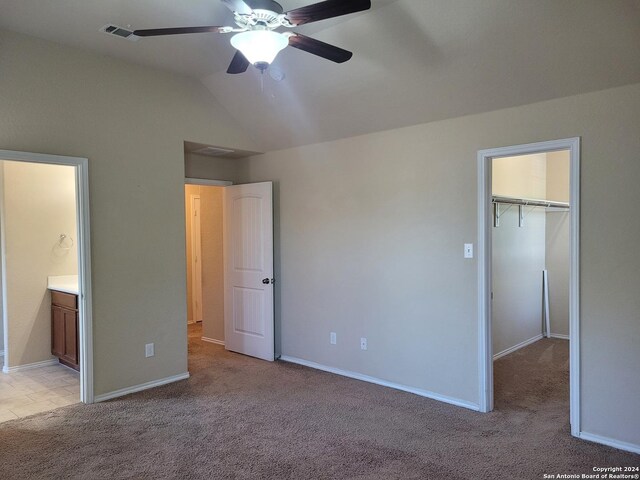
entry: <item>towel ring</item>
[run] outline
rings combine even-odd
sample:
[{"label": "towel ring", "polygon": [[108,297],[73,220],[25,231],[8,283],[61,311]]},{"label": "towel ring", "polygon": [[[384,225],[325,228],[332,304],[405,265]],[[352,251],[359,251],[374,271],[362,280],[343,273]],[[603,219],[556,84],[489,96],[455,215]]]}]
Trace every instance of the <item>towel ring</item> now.
[{"label": "towel ring", "polygon": [[72,238],[63,233],[59,237],[58,246],[63,249],[67,250],[71,249],[74,245],[74,242]]}]

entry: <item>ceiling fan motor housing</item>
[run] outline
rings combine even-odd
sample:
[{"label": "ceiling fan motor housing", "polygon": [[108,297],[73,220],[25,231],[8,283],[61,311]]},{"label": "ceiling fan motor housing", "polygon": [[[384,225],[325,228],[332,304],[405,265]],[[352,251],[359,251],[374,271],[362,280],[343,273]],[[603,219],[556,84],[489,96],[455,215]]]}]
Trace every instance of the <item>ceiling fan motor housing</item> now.
[{"label": "ceiling fan motor housing", "polygon": [[264,10],[268,11],[273,12],[276,16],[283,13],[284,11],[283,7],[278,3],[272,0],[244,0],[250,6],[252,10]]},{"label": "ceiling fan motor housing", "polygon": [[272,0],[256,0],[245,2],[250,6],[253,11],[249,14],[244,14],[236,13],[235,18],[235,22],[239,27],[250,30],[274,30],[283,25],[282,20],[283,16],[283,6]]}]

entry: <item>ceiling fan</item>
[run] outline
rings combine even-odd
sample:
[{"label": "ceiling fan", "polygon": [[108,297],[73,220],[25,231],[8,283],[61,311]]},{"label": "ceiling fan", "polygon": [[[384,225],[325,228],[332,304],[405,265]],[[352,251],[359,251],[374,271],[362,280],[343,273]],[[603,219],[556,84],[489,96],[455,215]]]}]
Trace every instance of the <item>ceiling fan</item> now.
[{"label": "ceiling fan", "polygon": [[327,0],[314,4],[284,12],[283,7],[274,0],[221,0],[234,14],[234,21],[238,27],[222,26],[209,26],[166,28],[139,30],[133,32],[136,36],[146,37],[198,33],[235,33],[230,42],[237,50],[227,71],[231,75],[245,72],[251,63],[263,73],[273,61],[279,52],[288,45],[337,63],[347,62],[352,56],[351,52],[295,32],[276,32],[279,27],[293,28],[301,25],[370,9],[371,0]]}]

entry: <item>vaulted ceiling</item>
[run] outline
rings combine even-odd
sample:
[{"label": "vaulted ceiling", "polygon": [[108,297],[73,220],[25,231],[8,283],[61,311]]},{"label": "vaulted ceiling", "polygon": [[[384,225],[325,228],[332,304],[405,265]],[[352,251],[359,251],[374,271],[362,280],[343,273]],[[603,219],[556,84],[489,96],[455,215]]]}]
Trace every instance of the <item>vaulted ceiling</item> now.
[{"label": "vaulted ceiling", "polygon": [[[217,0],[49,0],[0,0],[0,27],[144,64],[185,74],[201,80],[218,101],[267,151],[503,108],[622,85],[640,81],[640,0],[372,0],[373,10],[300,27],[295,30],[355,52],[353,59],[344,64],[336,64],[289,47],[280,53],[272,67],[285,78],[260,73],[254,68],[239,76],[224,73],[234,52],[227,35],[211,34],[149,38],[131,42],[100,33],[97,29],[108,23],[137,28],[202,25],[232,25],[232,14]],[[314,0],[282,0],[285,11],[308,4]]]}]

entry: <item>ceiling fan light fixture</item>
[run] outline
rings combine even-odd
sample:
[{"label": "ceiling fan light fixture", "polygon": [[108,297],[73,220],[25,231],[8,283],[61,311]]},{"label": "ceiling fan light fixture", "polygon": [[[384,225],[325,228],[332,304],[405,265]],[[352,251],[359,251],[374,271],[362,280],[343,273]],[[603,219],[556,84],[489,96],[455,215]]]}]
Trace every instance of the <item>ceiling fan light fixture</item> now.
[{"label": "ceiling fan light fixture", "polygon": [[240,51],[250,63],[263,70],[274,61],[278,53],[288,45],[288,37],[277,32],[266,30],[254,30],[236,34],[230,40],[233,47]]}]

